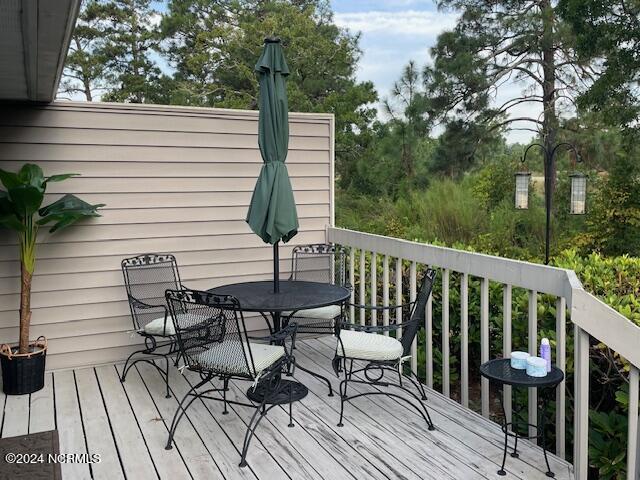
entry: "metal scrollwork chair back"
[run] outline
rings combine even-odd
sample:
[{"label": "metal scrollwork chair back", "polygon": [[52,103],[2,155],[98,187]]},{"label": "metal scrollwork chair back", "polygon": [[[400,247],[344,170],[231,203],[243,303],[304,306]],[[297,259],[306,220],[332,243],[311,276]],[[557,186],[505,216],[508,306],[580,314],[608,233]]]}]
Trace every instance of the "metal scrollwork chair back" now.
[{"label": "metal scrollwork chair back", "polygon": [[[256,408],[255,412],[248,424],[242,449],[240,466],[246,466],[246,457],[252,437],[261,420],[271,408],[283,403],[289,403],[289,426],[293,426],[291,390],[286,391],[286,384],[281,381],[282,371],[289,368],[295,362],[285,340],[295,341],[296,324],[292,323],[273,336],[261,338],[264,343],[254,342],[257,338],[249,337],[240,303],[235,297],[194,290],[167,290],[166,297],[170,315],[174,319],[178,346],[187,370],[199,374],[195,383],[179,403],[169,430],[167,449],[172,448],[173,437],[177,427],[186,410],[197,398],[222,401],[224,405],[223,415],[227,413],[228,403]],[[228,400],[229,383],[232,379],[253,381],[251,389],[262,388],[265,396],[259,404]],[[217,387],[211,382],[220,378],[222,385]]]},{"label": "metal scrollwork chair back", "polygon": [[[425,420],[430,430],[435,429],[424,401],[427,399],[424,387],[415,373],[409,369],[407,375],[403,375],[403,362],[411,358],[411,348],[425,320],[426,306],[432,290],[437,271],[428,268],[422,279],[415,301],[406,304],[390,306],[353,305],[357,309],[362,309],[370,311],[399,310],[403,313],[400,323],[381,326],[342,322],[338,331],[338,342],[333,363],[334,370],[338,376],[344,371],[345,377],[340,384],[341,405],[339,426],[343,425],[344,404],[360,396],[382,393],[374,390],[348,396],[348,385],[352,383],[381,387],[394,387],[402,390],[416,401],[412,401],[391,391],[383,391],[387,395],[395,397],[412,406]],[[404,384],[411,383],[417,389],[418,395]]]},{"label": "metal scrollwork chair back", "polygon": [[[124,366],[121,381],[125,381],[127,373],[134,364],[141,361],[149,363],[159,370],[166,382],[167,386],[166,394],[169,398],[169,356],[174,354],[177,350],[174,324],[166,306],[165,293],[166,289],[177,289],[182,288],[176,258],[170,254],[156,254],[148,253],[122,260],[121,264],[128,301],[131,313],[134,331],[144,338],[144,348],[133,352],[127,359]],[[155,356],[164,357],[165,366],[164,370],[150,360],[148,356]]]}]

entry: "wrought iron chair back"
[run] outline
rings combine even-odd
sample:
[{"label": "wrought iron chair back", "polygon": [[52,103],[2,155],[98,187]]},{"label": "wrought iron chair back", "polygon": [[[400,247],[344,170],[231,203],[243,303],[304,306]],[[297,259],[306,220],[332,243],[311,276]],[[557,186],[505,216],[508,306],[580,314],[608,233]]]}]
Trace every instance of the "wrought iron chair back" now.
[{"label": "wrought iron chair back", "polygon": [[254,379],[257,373],[242,311],[239,302],[235,297],[218,295],[202,291],[183,289],[185,290],[167,290],[166,298],[170,314],[173,319],[180,353],[186,365],[190,370],[204,372],[214,372],[220,375]]},{"label": "wrought iron chair back", "polygon": [[342,286],[346,286],[346,254],[343,248],[339,246],[327,244],[312,244],[294,247],[292,254],[292,271],[291,280],[309,281],[332,284]]},{"label": "wrought iron chair back", "polygon": [[176,290],[181,287],[180,278],[176,260],[172,254],[145,254],[122,260],[121,265],[133,321],[134,329],[139,330],[144,329],[145,325],[166,313],[165,290],[170,289]]},{"label": "wrought iron chair back", "polygon": [[432,269],[428,269],[425,273],[422,279],[420,288],[416,296],[416,300],[412,304],[409,319],[403,326],[401,338],[399,339],[403,347],[404,356],[411,355],[411,346],[425,320],[426,310],[426,306],[433,287],[436,275],[436,271]]}]

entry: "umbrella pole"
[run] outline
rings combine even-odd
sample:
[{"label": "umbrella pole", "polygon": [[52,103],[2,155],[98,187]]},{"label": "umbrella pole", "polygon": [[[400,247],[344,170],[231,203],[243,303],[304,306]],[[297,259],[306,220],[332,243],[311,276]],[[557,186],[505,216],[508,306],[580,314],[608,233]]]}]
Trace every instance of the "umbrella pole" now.
[{"label": "umbrella pole", "polygon": [[279,288],[279,241],[273,245],[273,256],[274,278],[273,282],[274,284],[274,293],[279,293],[280,289]]}]

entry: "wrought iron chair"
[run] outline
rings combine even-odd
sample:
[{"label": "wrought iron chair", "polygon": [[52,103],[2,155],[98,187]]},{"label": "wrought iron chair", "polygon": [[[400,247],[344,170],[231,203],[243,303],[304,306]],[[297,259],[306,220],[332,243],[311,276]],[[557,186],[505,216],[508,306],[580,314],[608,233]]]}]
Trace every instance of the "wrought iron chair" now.
[{"label": "wrought iron chair", "polygon": [[[169,254],[145,254],[122,260],[121,265],[124,277],[126,291],[131,312],[134,329],[144,340],[144,348],[131,353],[125,363],[121,378],[124,383],[128,372],[137,362],[144,361],[154,366],[163,376],[167,385],[166,390],[166,396],[170,398],[169,383],[169,357],[177,352],[177,346],[174,325],[166,307],[165,293],[167,289],[182,289],[176,260],[174,256]],[[147,357],[149,356],[159,356],[165,358],[165,371]],[[178,362],[177,356],[174,364]]]},{"label": "wrought iron chair", "polygon": [[[292,271],[290,280],[307,281],[326,283],[343,286],[347,286],[346,275],[346,253],[342,247],[328,244],[312,244],[294,247],[292,254]],[[283,313],[284,318],[294,322],[298,325],[297,336],[316,337],[324,335],[334,335],[343,313],[343,305],[330,305],[323,307]],[[324,381],[328,385],[329,396],[333,396],[332,384],[326,377],[305,368],[297,363],[298,368]]]},{"label": "wrought iron chair", "polygon": [[[200,381],[190,389],[179,403],[171,424],[166,449],[170,449],[177,426],[191,404],[198,399],[208,399],[224,402],[224,414],[228,414],[227,405],[233,404],[257,408],[248,424],[242,448],[240,467],[245,466],[247,452],[252,438],[261,420],[274,406],[289,404],[289,427],[293,427],[292,404],[292,387],[281,380],[283,370],[295,367],[294,359],[286,345],[287,338],[295,344],[296,324],[292,323],[274,335],[258,338],[248,336],[241,306],[236,298],[192,290],[167,290],[166,297],[170,314],[174,321],[178,344],[186,369],[199,373]],[[226,399],[231,379],[248,380],[254,382],[247,393],[252,399],[258,394],[262,398],[255,403],[245,403]],[[215,378],[222,380],[222,387],[215,387],[210,383]],[[263,340],[271,343],[256,343],[250,340]]]},{"label": "wrought iron chair", "polygon": [[[415,301],[404,305],[385,307],[359,305],[355,307],[373,310],[378,310],[402,308],[402,323],[384,326],[366,326],[352,323],[342,322],[338,331],[338,343],[333,363],[334,370],[339,377],[342,370],[346,375],[339,385],[341,400],[340,418],[338,426],[343,426],[344,404],[361,396],[383,394],[397,398],[413,407],[424,418],[430,431],[435,429],[424,401],[427,399],[424,387],[415,373],[410,371],[409,376],[403,376],[403,362],[410,358],[411,346],[425,320],[425,308],[432,289],[436,274],[435,270],[428,269],[423,278]],[[400,389],[414,398],[416,402],[394,392],[373,390],[348,396],[348,387],[350,383],[362,384],[377,387],[392,387]],[[418,390],[418,395],[404,385],[403,378],[407,380]],[[354,370],[354,361],[364,362],[364,366],[358,365]],[[392,375],[389,380],[385,379],[385,374]],[[353,377],[361,372],[363,376]],[[389,332],[389,337],[383,334]]]}]

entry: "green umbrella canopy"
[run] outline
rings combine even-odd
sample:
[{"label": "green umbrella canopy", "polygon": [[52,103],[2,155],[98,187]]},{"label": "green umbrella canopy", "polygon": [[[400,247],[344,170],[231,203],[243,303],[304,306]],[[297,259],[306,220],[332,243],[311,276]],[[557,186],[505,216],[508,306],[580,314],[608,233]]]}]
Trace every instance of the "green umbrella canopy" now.
[{"label": "green umbrella canopy", "polygon": [[254,189],[246,220],[253,231],[267,243],[274,244],[280,240],[286,242],[296,235],[299,227],[295,201],[285,161],[288,151],[289,132],[288,121],[288,106],[286,90],[286,77],[289,71],[279,39],[266,39],[263,51],[255,67],[259,80],[260,91],[259,98],[259,147],[264,163]]}]

